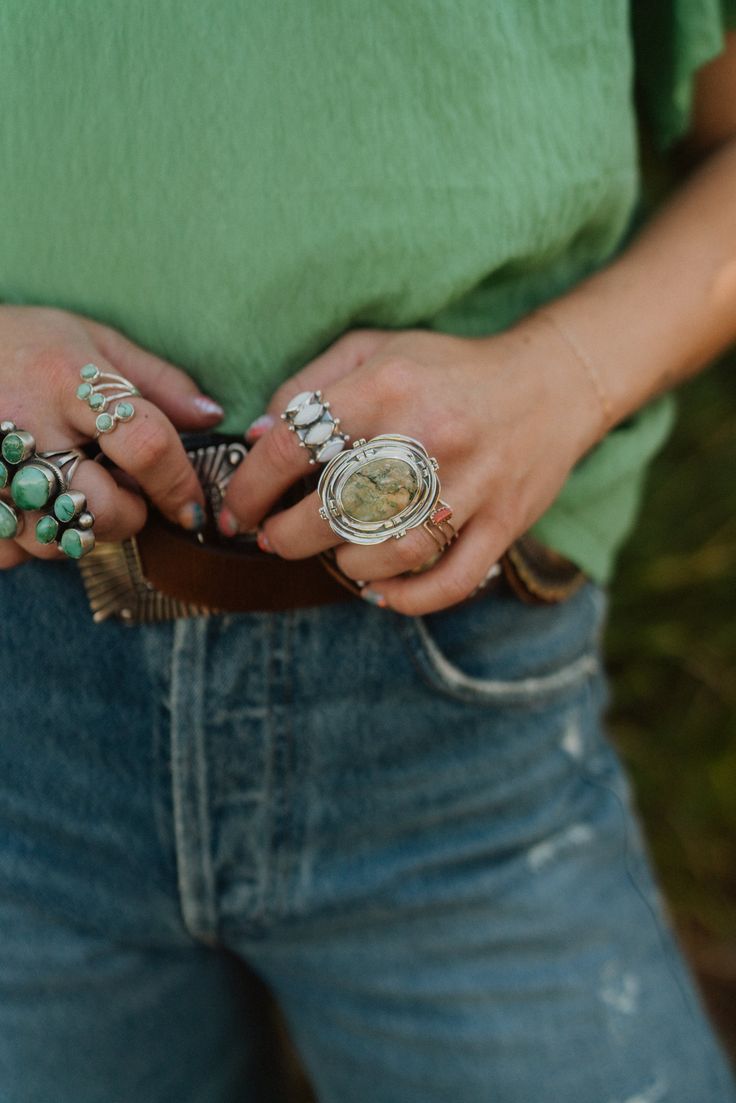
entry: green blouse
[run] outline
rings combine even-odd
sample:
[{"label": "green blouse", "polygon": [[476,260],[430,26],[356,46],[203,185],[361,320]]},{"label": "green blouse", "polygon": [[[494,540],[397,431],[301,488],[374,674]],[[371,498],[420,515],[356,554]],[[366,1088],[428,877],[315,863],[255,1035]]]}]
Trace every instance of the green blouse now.
[{"label": "green blouse", "polygon": [[[627,0],[274,0],[269,2],[178,0],[5,0],[0,7],[0,298],[6,302],[59,305],[105,321],[186,370],[227,408],[226,430],[241,431],[259,414],[276,386],[350,327],[425,327],[467,336],[496,332],[597,268],[622,246],[641,193],[632,82],[637,72],[644,110],[662,148],[687,128],[693,71],[722,49],[726,13],[718,0],[633,0],[634,26]],[[578,465],[535,532],[603,581],[609,577],[616,550],[633,523],[645,464],[664,440],[672,419],[671,399],[657,401],[617,429]]]}]

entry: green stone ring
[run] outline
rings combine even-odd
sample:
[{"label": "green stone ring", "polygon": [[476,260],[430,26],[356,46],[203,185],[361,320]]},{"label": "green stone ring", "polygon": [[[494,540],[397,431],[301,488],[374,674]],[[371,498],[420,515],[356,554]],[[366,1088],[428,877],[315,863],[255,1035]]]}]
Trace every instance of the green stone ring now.
[{"label": "green stone ring", "polygon": [[3,436],[2,443],[0,449],[4,461],[12,465],[19,465],[32,456],[35,452],[35,441],[33,436],[28,432],[14,428]]},{"label": "green stone ring", "polygon": [[37,453],[18,468],[13,477],[10,486],[11,497],[18,507],[25,510],[43,510],[60,494],[65,492],[83,456],[79,450],[71,449]]},{"label": "green stone ring", "polygon": [[21,532],[23,525],[23,518],[10,504],[0,499],[0,540],[9,540],[13,539]]},{"label": "green stone ring", "polygon": [[77,398],[86,403],[97,416],[95,421],[96,437],[113,431],[118,423],[131,420],[135,413],[135,408],[129,399],[135,396],[140,396],[140,392],[133,383],[116,373],[102,371],[99,367],[90,363],[81,368],[80,373],[81,382],[76,389]]},{"label": "green stone ring", "polygon": [[40,518],[36,526],[35,533],[37,541],[42,544],[56,543],[62,552],[71,558],[80,559],[95,547],[95,538],[93,530],[95,516],[88,510],[86,496],[78,490],[66,490],[55,498],[51,511]]},{"label": "green stone ring", "polygon": [[[372,545],[405,535],[408,529],[431,523],[440,505],[440,487],[437,462],[417,440],[400,434],[383,434],[368,441],[362,439],[355,442],[352,448],[338,453],[326,465],[321,474],[317,488],[322,503],[319,513],[338,537],[350,543]],[[452,511],[442,502],[444,514],[440,520],[448,519]]]},{"label": "green stone ring", "polygon": [[[13,421],[5,420],[0,423],[0,489],[10,488],[17,474],[30,458],[35,455],[35,441],[31,433],[18,429]],[[0,539],[11,539],[20,531],[21,519],[14,508],[7,503],[3,503],[2,517],[0,521]],[[19,502],[14,502],[22,508]]]}]

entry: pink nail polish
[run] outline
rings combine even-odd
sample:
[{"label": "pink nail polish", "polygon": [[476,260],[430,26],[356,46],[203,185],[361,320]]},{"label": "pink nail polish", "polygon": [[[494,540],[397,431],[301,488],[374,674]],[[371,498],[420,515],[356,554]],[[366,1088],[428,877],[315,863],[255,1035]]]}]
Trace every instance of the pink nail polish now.
[{"label": "pink nail polish", "polygon": [[202,414],[210,418],[215,418],[222,419],[224,416],[224,409],[216,402],[212,399],[206,396],[199,395],[192,398],[192,405]]},{"label": "pink nail polish", "polygon": [[228,537],[232,537],[238,534],[239,530],[239,523],[229,508],[223,507],[220,512],[218,518],[218,527],[221,533]]},{"label": "pink nail polish", "polygon": [[272,428],[275,423],[275,419],[272,415],[264,414],[255,419],[248,428],[245,434],[245,438],[247,442],[252,443],[256,441]]},{"label": "pink nail polish", "polygon": [[273,549],[268,538],[268,537],[263,529],[258,529],[257,534],[257,543],[262,552],[273,553]]}]

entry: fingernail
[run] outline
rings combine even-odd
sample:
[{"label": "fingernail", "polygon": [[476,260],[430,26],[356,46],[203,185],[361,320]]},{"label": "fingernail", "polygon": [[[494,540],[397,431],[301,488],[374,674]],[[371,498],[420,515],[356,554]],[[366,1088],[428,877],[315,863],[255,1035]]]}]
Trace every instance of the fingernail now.
[{"label": "fingernail", "polygon": [[267,535],[263,529],[257,529],[257,544],[261,551],[269,553],[273,553],[273,549]]},{"label": "fingernail", "polygon": [[205,526],[206,519],[204,511],[199,502],[190,502],[183,506],[178,514],[178,522],[180,526],[189,531],[201,531]]},{"label": "fingernail", "polygon": [[250,443],[256,441],[268,431],[275,423],[275,419],[272,415],[264,414],[255,419],[248,428],[245,433],[245,440]]},{"label": "fingernail", "polygon": [[192,405],[202,414],[208,417],[222,419],[224,416],[225,411],[219,404],[209,397],[201,395],[198,395],[192,398]]},{"label": "fingernail", "polygon": [[378,592],[368,588],[364,588],[361,592],[361,597],[369,603],[381,608],[387,608],[387,600]]},{"label": "fingernail", "polygon": [[228,537],[232,537],[238,534],[239,530],[239,524],[236,517],[228,507],[223,507],[220,511],[218,518],[218,526],[221,533]]}]

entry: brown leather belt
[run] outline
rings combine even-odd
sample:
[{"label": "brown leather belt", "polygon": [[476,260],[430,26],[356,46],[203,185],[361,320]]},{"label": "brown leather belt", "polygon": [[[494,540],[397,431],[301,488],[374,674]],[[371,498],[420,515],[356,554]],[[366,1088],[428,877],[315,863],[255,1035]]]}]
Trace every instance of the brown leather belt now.
[{"label": "brown leather belt", "polygon": [[[79,563],[95,621],[116,617],[131,624],[229,612],[270,612],[356,600],[354,583],[339,581],[339,570],[324,556],[290,562],[260,551],[256,545],[229,546],[201,544],[154,515],[139,536],[119,544],[101,544]],[[525,603],[546,604],[565,600],[585,582],[585,575],[570,562],[526,535],[515,542],[500,561],[501,573],[472,595],[471,599],[493,587],[505,587]]]},{"label": "brown leather belt", "polygon": [[261,551],[254,542],[230,548],[219,544],[200,544],[175,530],[157,517],[153,517],[137,538],[142,570],[148,581],[163,594],[182,602],[208,608],[233,612],[272,611],[351,600],[354,596],[325,570],[318,556],[291,562]]},{"label": "brown leather belt", "polygon": [[[355,600],[359,591],[355,583],[341,573],[331,553],[292,562],[261,551],[252,535],[229,540],[219,535],[214,521],[232,472],[243,457],[246,448],[236,438],[212,437],[194,440],[188,450],[208,500],[210,521],[205,535],[194,536],[168,523],[152,509],[146,526],[138,536],[117,544],[100,544],[78,563],[96,622],[116,617],[130,624],[230,612],[270,612]],[[522,601],[533,603],[561,602],[582,585],[586,578],[574,564],[527,535],[517,539],[500,560],[502,571],[488,586],[507,585]],[[290,505],[300,495],[298,486],[281,504]],[[487,591],[487,585],[471,596]]]}]

